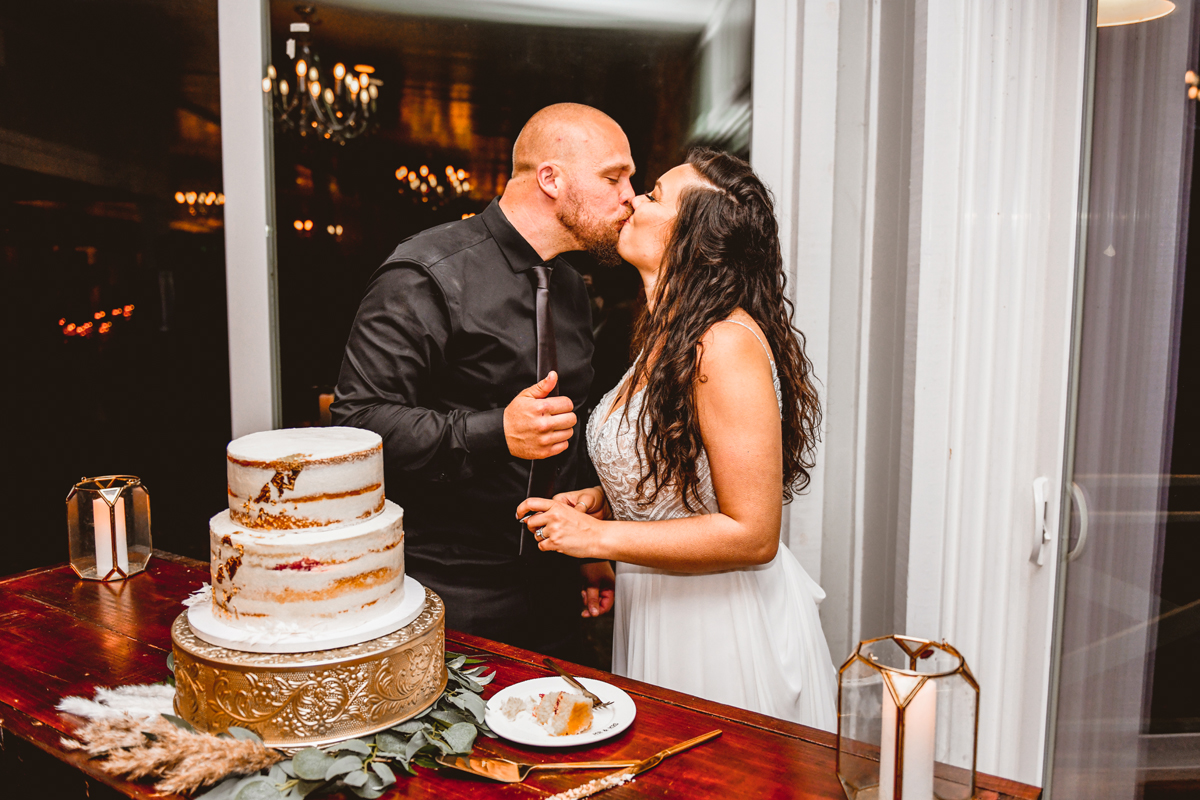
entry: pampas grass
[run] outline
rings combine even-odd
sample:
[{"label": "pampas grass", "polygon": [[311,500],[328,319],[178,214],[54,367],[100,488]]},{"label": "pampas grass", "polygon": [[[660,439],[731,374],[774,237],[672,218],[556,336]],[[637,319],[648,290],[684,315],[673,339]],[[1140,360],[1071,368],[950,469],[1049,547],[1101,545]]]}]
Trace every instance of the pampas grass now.
[{"label": "pampas grass", "polygon": [[248,775],[269,767],[287,757],[282,753],[268,748],[256,741],[217,737],[209,734],[188,732],[161,716],[153,719],[137,719],[122,717],[91,720],[74,733],[77,740],[63,739],[64,748],[84,751],[94,757],[107,757],[97,765],[112,775],[124,775],[132,779],[151,777],[161,779],[154,785],[157,791],[170,794],[186,794],[208,785],[217,783],[231,775]]}]

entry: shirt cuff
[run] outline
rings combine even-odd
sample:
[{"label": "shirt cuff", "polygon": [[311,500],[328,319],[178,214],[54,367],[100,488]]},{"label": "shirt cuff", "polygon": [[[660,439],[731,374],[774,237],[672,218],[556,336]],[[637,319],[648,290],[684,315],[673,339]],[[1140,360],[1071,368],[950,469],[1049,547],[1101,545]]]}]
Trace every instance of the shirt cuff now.
[{"label": "shirt cuff", "polygon": [[507,450],[507,444],[504,432],[503,420],[505,409],[500,408],[486,411],[471,413],[466,417],[466,442],[469,454],[482,454],[502,450]]}]

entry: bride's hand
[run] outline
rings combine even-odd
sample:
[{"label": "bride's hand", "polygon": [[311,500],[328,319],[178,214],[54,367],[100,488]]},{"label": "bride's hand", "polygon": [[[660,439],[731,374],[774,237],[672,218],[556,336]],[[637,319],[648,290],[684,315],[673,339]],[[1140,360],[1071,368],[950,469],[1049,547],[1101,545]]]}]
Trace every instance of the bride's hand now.
[{"label": "bride's hand", "polygon": [[536,512],[524,522],[538,541],[539,550],[559,552],[569,556],[581,558],[605,558],[598,550],[600,528],[603,524],[586,513],[560,502],[543,498],[530,498],[521,503],[517,510],[518,520],[531,512]]},{"label": "bride's hand", "polygon": [[595,519],[600,520],[609,519],[611,514],[602,486],[597,486],[576,491],[559,493],[554,496],[553,500],[563,503],[587,514]]}]

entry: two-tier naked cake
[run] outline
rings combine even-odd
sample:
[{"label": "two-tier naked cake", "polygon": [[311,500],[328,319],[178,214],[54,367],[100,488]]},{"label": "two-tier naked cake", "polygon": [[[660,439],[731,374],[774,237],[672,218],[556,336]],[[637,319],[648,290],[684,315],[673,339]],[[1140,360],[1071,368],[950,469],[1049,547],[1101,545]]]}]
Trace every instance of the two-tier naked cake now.
[{"label": "two-tier naked cake", "polygon": [[[181,714],[198,727],[212,731],[233,725],[249,727],[277,746],[294,746],[355,736],[395,724],[433,703],[445,684],[442,601],[404,573],[402,510],[384,497],[382,438],[360,429],[334,427],[269,431],[238,438],[227,449],[228,507],[209,521],[211,590],[193,597],[173,628],[176,660],[177,704]],[[330,695],[331,678],[340,686]]]}]

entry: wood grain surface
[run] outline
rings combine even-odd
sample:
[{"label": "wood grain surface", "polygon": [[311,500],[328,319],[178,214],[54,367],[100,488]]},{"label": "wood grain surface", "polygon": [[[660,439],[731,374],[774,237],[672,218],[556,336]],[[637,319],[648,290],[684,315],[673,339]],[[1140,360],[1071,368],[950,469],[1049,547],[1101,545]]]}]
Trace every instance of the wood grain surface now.
[{"label": "wood grain surface", "polygon": [[[165,681],[166,659],[170,649],[170,624],[182,612],[181,600],[208,580],[208,564],[157,551],[145,572],[117,585],[79,580],[66,564],[0,579],[0,746],[8,754],[34,748],[68,766],[62,787],[74,780],[92,797],[162,798],[149,783],[124,781],[98,770],[98,763],[60,745],[80,720],[53,708],[64,695],[91,695],[95,687]],[[633,696],[638,716],[630,728],[611,740],[590,747],[544,750],[481,737],[475,752],[534,762],[644,758],[672,744],[717,728],[724,732],[720,738],[672,758],[628,784],[603,793],[604,800],[631,798],[803,798],[843,800],[844,795],[835,773],[835,735],[580,666],[572,666],[573,674],[612,682]],[[595,772],[534,773],[524,784],[500,785],[460,773],[419,769],[419,778],[400,778],[386,798],[542,798],[600,776]],[[535,653],[448,630],[447,649],[486,656],[497,675],[484,697],[518,682],[551,674]],[[980,775],[980,800],[1040,797],[1038,788]],[[24,740],[14,747],[11,735]]]}]

